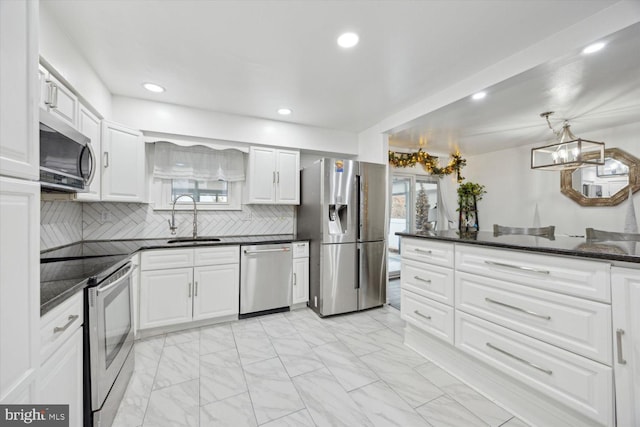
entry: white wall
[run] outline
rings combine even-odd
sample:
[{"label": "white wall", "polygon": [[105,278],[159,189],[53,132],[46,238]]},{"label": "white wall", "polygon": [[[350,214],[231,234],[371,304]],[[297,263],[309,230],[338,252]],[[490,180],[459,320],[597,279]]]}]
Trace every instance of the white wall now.
[{"label": "white wall", "polygon": [[113,96],[113,121],[142,130],[215,139],[316,151],[340,153],[357,156],[358,150],[357,133],[347,132],[250,117],[227,114],[177,105],[119,96]]},{"label": "white wall", "polygon": [[[532,226],[536,203],[539,210],[541,226],[556,225],[556,234],[584,234],[585,228],[590,227],[612,231],[623,231],[627,207],[625,202],[615,207],[583,207],[562,194],[560,190],[560,172],[534,170],[530,170],[530,150],[539,144],[489,153],[468,158],[467,166],[462,171],[468,181],[477,182],[486,186],[487,193],[478,204],[480,229],[489,232],[494,223],[515,226]],[[640,158],[640,145],[637,140],[640,133],[640,122],[584,134],[578,129],[573,129],[574,133],[582,138],[605,142],[607,148],[617,147]],[[446,194],[449,203],[453,206],[457,206],[455,190],[457,186],[453,186]],[[633,198],[636,211],[640,213],[640,193],[636,193]]]},{"label": "white wall", "polygon": [[79,52],[72,41],[55,22],[51,17],[44,2],[40,2],[40,19],[39,30],[40,56],[59,73],[62,78],[68,82],[97,113],[105,118],[110,118],[112,113],[111,100],[111,94],[96,72]]}]

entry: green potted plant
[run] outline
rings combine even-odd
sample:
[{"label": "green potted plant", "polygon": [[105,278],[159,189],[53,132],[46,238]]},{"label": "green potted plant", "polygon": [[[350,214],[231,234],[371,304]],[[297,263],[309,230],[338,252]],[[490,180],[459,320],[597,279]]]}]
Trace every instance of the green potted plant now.
[{"label": "green potted plant", "polygon": [[466,182],[459,185],[457,192],[458,196],[459,226],[459,231],[477,231],[479,227],[477,209],[477,203],[486,193],[484,185],[471,182]]}]

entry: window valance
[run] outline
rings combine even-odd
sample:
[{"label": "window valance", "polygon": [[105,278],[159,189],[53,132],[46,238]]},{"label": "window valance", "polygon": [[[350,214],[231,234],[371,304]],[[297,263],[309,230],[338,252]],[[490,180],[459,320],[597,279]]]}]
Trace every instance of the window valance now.
[{"label": "window valance", "polygon": [[202,145],[182,146],[167,141],[155,141],[155,147],[153,173],[155,178],[166,179],[176,179],[215,180],[231,182],[244,181],[245,177],[243,152],[233,149],[216,150]]}]

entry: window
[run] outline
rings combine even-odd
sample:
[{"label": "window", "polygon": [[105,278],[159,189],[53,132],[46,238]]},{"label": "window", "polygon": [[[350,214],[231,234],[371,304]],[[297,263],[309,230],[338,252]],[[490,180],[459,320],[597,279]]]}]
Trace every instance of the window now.
[{"label": "window", "polygon": [[174,200],[178,195],[188,194],[192,196],[197,203],[228,203],[229,199],[228,191],[229,183],[222,181],[201,181],[185,179],[173,179],[172,184],[171,199]]},{"label": "window", "polygon": [[[151,187],[151,200],[156,210],[165,210],[172,209],[173,202],[177,196],[184,194],[191,195],[195,199],[198,206],[198,210],[241,210],[242,192],[242,188],[243,182],[207,181],[184,179],[162,179],[154,178]],[[176,204],[175,210],[188,210],[192,209],[192,201],[187,198],[181,198]]]}]

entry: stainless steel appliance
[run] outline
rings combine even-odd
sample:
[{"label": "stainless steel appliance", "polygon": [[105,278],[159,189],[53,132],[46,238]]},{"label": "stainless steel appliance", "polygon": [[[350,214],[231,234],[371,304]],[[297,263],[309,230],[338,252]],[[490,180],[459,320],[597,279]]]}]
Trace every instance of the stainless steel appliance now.
[{"label": "stainless steel appliance", "polygon": [[310,240],[310,307],[320,315],[324,316],[366,309],[382,305],[386,300],[386,243],[385,239],[386,179],[386,167],[382,165],[338,159],[324,158],[301,171],[301,204],[298,209],[297,222],[298,237]]},{"label": "stainless steel appliance", "polygon": [[95,174],[96,164],[95,157],[90,143],[90,139],[59,119],[48,111],[40,110],[40,176],[41,188],[65,192],[86,192]]},{"label": "stainless steel appliance", "polygon": [[85,426],[110,426],[114,419],[130,378],[133,374],[134,364],[133,339],[134,335],[133,326],[132,284],[131,275],[134,268],[130,261],[117,269],[105,272],[95,277],[86,289],[85,318],[85,391]]},{"label": "stainless steel appliance", "polygon": [[272,244],[241,246],[241,275],[240,298],[240,317],[245,317],[272,312],[287,310],[291,304],[292,292],[292,243]]}]

